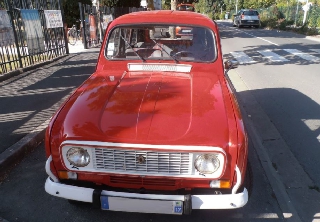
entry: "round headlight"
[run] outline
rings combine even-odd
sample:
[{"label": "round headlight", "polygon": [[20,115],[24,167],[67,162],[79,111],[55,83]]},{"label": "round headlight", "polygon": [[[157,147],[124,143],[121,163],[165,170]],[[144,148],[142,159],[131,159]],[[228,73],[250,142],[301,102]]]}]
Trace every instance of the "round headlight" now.
[{"label": "round headlight", "polygon": [[68,160],[69,161],[71,165],[78,167],[83,167],[87,166],[90,162],[90,158],[89,153],[85,149],[78,147],[73,147],[68,150],[66,155]]},{"label": "round headlight", "polygon": [[211,174],[218,170],[218,169],[220,166],[220,162],[216,155],[212,154],[201,154],[203,155],[199,155],[195,160],[194,165],[195,167],[200,173],[205,174]]}]

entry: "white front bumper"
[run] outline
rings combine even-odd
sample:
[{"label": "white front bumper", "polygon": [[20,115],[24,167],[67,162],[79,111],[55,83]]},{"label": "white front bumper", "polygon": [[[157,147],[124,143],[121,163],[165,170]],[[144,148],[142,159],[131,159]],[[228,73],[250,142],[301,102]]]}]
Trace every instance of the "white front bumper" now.
[{"label": "white front bumper", "polygon": [[[191,195],[192,209],[230,209],[239,208],[243,206],[247,203],[248,199],[248,193],[246,189],[242,193],[234,194],[206,195]],[[46,192],[54,196],[72,200],[93,203],[93,195],[94,189],[74,186],[52,181],[50,178],[47,178],[45,185]],[[153,201],[185,201],[185,195],[166,195],[144,194],[135,193],[117,192],[104,190],[101,192],[101,196],[116,197],[124,198],[128,200],[132,200],[135,199],[143,202],[144,201],[152,200]],[[134,210],[137,205],[132,202],[132,211],[127,205],[125,211],[134,212],[148,212],[152,213],[152,209],[143,209],[138,211]],[[124,209],[117,209],[122,211]],[[116,209],[110,209],[111,210],[118,210]]]},{"label": "white front bumper", "polygon": [[[145,194],[121,192],[117,192],[105,190],[95,190],[91,188],[81,187],[70,185],[60,183],[58,178],[51,172],[50,163],[52,160],[51,155],[46,162],[46,171],[49,176],[46,181],[45,186],[46,192],[54,196],[55,196],[67,199],[97,204],[97,198],[99,206],[103,209],[118,211],[153,213],[178,214],[190,213],[191,209],[233,209],[242,207],[248,202],[248,193],[245,187],[243,193],[236,193],[240,185],[241,179],[235,185],[232,190],[232,194],[202,195],[169,195],[149,194]],[[242,178],[239,169],[236,167],[237,178]],[[183,211],[179,212],[175,212],[179,206],[184,206]]]}]

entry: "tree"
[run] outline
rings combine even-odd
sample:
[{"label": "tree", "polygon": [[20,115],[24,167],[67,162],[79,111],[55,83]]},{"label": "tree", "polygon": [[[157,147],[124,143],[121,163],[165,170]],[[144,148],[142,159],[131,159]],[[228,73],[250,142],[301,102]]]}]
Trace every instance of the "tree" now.
[{"label": "tree", "polygon": [[154,4],[153,0],[147,0],[147,9],[150,10],[154,10],[155,8],[154,9]]},{"label": "tree", "polygon": [[162,9],[166,10],[170,10],[171,8],[171,0],[162,0]]},{"label": "tree", "polygon": [[141,0],[100,0],[100,4],[103,6],[112,7],[140,7],[140,4]]},{"label": "tree", "polygon": [[177,4],[177,0],[171,0],[171,10],[176,10]]},{"label": "tree", "polygon": [[77,21],[80,20],[80,16],[79,1],[83,4],[92,5],[92,1],[90,0],[63,0],[62,3],[63,10],[66,22],[68,27],[71,27],[74,23],[75,25]]},{"label": "tree", "polygon": [[0,9],[5,9],[5,5],[4,1],[1,1],[0,4]]}]

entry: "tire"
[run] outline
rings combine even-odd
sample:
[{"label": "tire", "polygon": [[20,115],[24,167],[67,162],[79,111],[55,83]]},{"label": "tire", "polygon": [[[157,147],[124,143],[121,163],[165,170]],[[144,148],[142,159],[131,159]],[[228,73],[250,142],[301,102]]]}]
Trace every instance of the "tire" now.
[{"label": "tire", "polygon": [[240,25],[240,21],[237,25],[237,26],[239,29],[243,27]]},{"label": "tire", "polygon": [[245,179],[243,183],[238,190],[240,190],[237,192],[243,192],[244,188],[246,188],[248,192],[248,197],[250,198],[252,193],[253,185],[253,174],[250,162],[248,160],[246,172]]}]

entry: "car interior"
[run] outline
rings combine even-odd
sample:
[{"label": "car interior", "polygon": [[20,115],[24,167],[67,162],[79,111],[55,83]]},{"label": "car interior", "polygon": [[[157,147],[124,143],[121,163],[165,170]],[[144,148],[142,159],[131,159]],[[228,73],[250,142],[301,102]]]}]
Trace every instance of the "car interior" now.
[{"label": "car interior", "polygon": [[105,54],[108,60],[126,59],[130,59],[153,60],[151,59],[198,61],[208,62],[214,60],[216,55],[216,50],[213,33],[209,29],[201,27],[158,25],[147,25],[149,26],[126,27],[120,27],[114,28],[109,36]]}]

